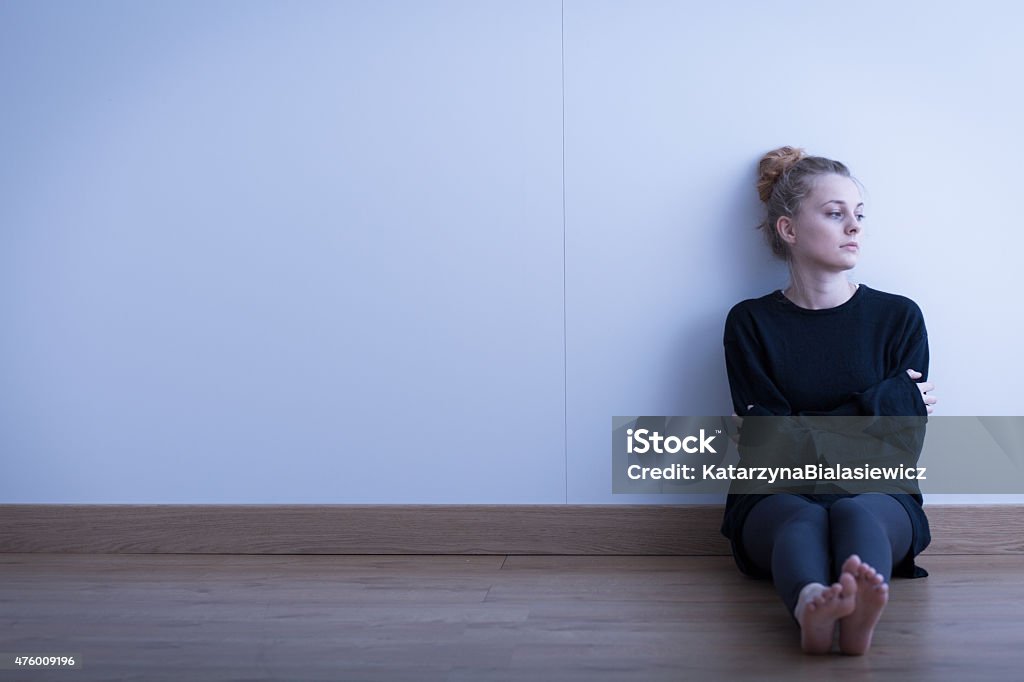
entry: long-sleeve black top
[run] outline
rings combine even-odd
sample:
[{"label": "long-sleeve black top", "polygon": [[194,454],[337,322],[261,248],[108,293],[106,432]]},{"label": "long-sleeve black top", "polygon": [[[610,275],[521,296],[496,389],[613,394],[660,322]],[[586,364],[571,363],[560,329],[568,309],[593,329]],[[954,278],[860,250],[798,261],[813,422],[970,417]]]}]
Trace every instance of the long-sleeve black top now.
[{"label": "long-sleeve black top", "polygon": [[[778,290],[761,298],[744,300],[731,309],[726,320],[724,342],[726,364],[734,410],[740,416],[834,415],[927,416],[927,410],[915,381],[905,371],[912,368],[923,375],[918,381],[927,381],[929,357],[927,334],[921,309],[907,297],[875,290],[861,284],[847,302],[832,308],[813,310],[797,307]],[[893,494],[910,515],[913,532],[911,551],[893,573],[905,577],[924,577],[928,573],[912,561],[930,543],[930,530],[920,494]],[[751,575],[760,574],[744,554],[740,540],[747,512],[765,495],[729,494],[721,531],[731,541],[734,557],[740,570]],[[807,498],[820,502],[847,496],[842,494],[807,494]]]}]

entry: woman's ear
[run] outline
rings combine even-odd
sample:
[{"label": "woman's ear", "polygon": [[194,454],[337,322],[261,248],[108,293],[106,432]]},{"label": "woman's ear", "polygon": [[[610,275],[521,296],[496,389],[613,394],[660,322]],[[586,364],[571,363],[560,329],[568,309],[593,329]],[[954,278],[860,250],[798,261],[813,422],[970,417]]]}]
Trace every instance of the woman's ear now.
[{"label": "woman's ear", "polygon": [[787,216],[780,216],[777,220],[775,228],[782,241],[788,244],[792,245],[796,240],[795,226],[793,220]]}]

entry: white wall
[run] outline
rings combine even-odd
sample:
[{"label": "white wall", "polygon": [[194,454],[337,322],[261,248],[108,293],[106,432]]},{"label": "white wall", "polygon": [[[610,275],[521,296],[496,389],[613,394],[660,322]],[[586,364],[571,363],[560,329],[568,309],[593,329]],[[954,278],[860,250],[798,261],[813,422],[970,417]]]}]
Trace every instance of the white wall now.
[{"label": "white wall", "polygon": [[564,502],[560,7],[553,2],[160,3],[4,3],[0,20],[5,115],[1,213],[0,314],[6,328],[0,344],[1,499],[8,502],[291,503],[376,502]]},{"label": "white wall", "polygon": [[[785,286],[786,276],[753,227],[762,217],[754,186],[759,154],[787,143],[846,162],[867,188],[867,231],[855,281],[913,297],[923,308],[930,336],[931,376],[940,399],[938,415],[1024,415],[1024,365],[1018,351],[1023,324],[1015,279],[1024,245],[1016,206],[1019,162],[1024,146],[1017,123],[1024,112],[1024,98],[1014,84],[1024,53],[1015,33],[1024,12],[1002,4],[940,6],[924,3],[767,3],[569,2],[565,3],[568,417],[569,499],[581,502],[607,502],[606,475],[593,464],[606,449],[606,415],[731,414],[721,348],[722,325],[731,303]],[[932,496],[930,502],[1024,501],[1024,496]],[[665,501],[665,496],[616,496],[616,501]]]},{"label": "white wall", "polygon": [[722,323],[731,303],[782,286],[786,278],[752,228],[761,217],[752,182],[758,155],[784,143],[845,161],[867,188],[868,237],[855,280],[914,297],[926,313],[941,414],[1022,415],[1024,369],[1015,352],[1022,325],[1013,276],[1024,241],[1014,204],[1024,102],[1012,84],[1024,52],[1012,38],[1023,12],[980,3],[954,10],[923,4],[697,6],[691,3],[512,2],[48,3],[20,1],[0,4],[0,82],[5,100],[0,149],[0,503],[675,503],[696,497],[611,495],[609,436],[611,415],[731,413],[721,349]]}]

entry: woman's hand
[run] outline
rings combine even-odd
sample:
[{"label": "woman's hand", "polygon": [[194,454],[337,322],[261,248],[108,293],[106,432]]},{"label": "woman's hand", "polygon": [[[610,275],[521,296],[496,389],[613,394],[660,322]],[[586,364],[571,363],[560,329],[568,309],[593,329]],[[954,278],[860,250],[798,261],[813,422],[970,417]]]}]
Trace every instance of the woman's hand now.
[{"label": "woman's hand", "polygon": [[[926,406],[927,414],[933,414],[933,405],[937,403],[937,398],[928,393],[934,389],[934,384],[927,382],[920,382],[916,384],[921,394],[923,400]],[[913,369],[908,369],[907,372],[911,379],[915,381],[923,376],[921,373]]]}]

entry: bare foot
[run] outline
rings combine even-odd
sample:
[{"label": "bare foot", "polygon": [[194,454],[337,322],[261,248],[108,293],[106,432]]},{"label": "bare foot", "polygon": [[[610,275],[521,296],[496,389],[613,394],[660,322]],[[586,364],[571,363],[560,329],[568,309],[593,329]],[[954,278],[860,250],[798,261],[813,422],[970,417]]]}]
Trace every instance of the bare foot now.
[{"label": "bare foot", "polygon": [[805,586],[801,592],[794,614],[801,628],[801,647],[805,653],[822,654],[831,652],[836,622],[852,614],[856,605],[857,582],[852,574],[844,572],[837,583],[827,587],[819,583],[811,583]]},{"label": "bare foot", "polygon": [[863,562],[854,554],[843,564],[843,571],[852,573],[855,577],[857,587],[854,611],[841,619],[839,627],[840,631],[839,642],[841,652],[850,655],[863,655],[870,647],[874,628],[888,600],[888,586],[874,568]]}]

